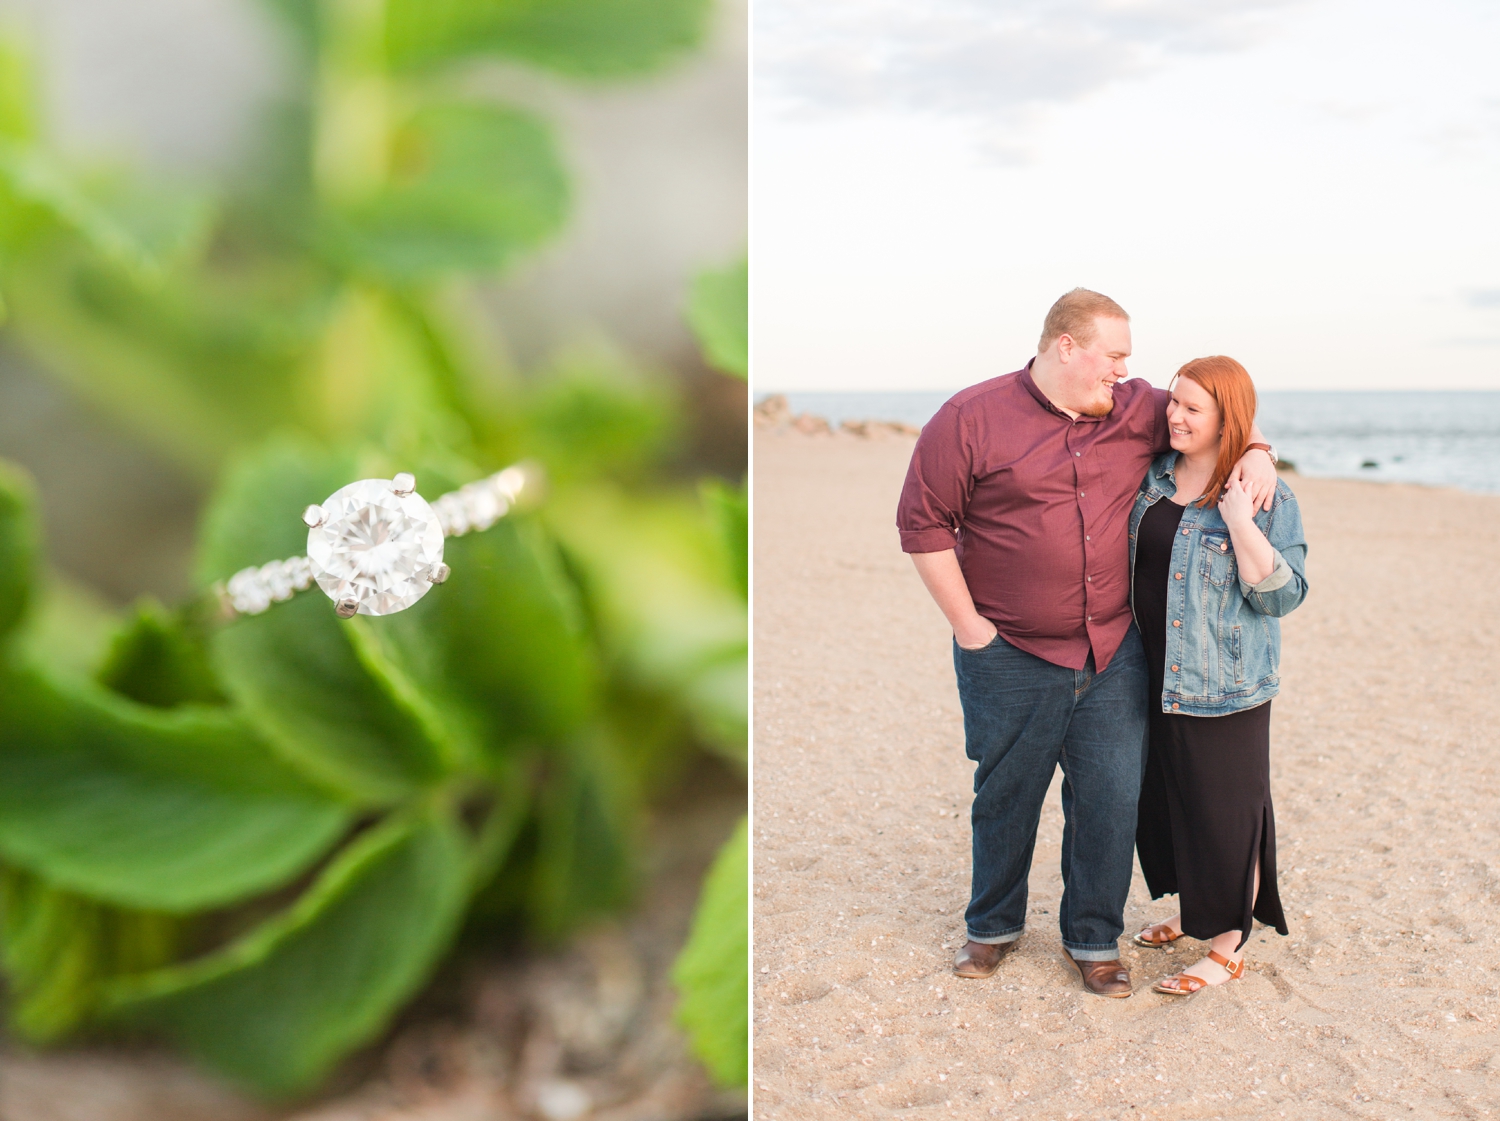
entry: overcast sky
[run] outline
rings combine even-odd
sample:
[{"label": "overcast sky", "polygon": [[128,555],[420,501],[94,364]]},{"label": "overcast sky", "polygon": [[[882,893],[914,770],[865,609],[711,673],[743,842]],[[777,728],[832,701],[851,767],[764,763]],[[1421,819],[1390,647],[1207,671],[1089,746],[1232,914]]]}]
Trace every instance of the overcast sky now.
[{"label": "overcast sky", "polygon": [[1132,371],[1162,384],[1182,362],[1222,352],[1243,360],[1262,388],[1500,388],[1500,9],[1479,0],[1432,0],[1420,5],[1379,0],[1030,0],[756,0],[753,146],[754,355],[756,390],[953,389],[1020,367],[1032,354],[1046,308],[1076,284],[1107,292],[1131,311],[1135,345]]}]

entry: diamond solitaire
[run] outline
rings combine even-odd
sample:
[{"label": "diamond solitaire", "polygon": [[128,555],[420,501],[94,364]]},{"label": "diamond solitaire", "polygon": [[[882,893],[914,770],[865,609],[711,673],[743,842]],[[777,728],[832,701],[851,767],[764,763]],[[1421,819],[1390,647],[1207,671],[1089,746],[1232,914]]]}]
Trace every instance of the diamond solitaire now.
[{"label": "diamond solitaire", "polygon": [[332,494],[309,519],[307,554],[314,582],[348,615],[351,602],[356,613],[378,616],[396,612],[412,606],[431,588],[442,569],[444,533],[430,505],[412,490],[397,491],[397,484],[405,481],[398,476],[397,481],[363,480],[349,484]]},{"label": "diamond solitaire", "polygon": [[315,583],[334,601],[339,617],[390,615],[414,605],[435,584],[444,583],[450,572],[443,560],[444,538],[486,529],[512,509],[525,491],[535,488],[536,468],[513,466],[442,496],[430,504],[416,494],[414,476],[403,472],[390,479],[359,480],[340,489],[321,504],[308,506],[302,517],[309,528],[307,554],[241,570],[216,591],[228,615],[255,615]]}]

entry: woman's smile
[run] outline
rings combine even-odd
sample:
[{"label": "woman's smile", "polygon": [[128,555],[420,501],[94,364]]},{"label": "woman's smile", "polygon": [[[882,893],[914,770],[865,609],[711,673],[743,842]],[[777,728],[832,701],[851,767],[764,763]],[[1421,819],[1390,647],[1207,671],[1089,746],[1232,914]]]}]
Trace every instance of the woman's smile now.
[{"label": "woman's smile", "polygon": [[1172,397],[1168,407],[1170,442],[1173,449],[1191,456],[1212,451],[1218,443],[1221,420],[1217,404],[1209,393],[1190,379],[1180,379],[1172,386]]}]

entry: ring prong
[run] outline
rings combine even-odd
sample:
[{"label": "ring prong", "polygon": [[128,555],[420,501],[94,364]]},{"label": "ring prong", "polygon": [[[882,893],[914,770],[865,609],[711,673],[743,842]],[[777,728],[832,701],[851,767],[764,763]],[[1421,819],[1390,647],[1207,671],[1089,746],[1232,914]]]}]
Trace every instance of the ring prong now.
[{"label": "ring prong", "polygon": [[445,563],[440,563],[431,570],[430,579],[433,584],[442,584],[448,579],[451,573],[450,567]]},{"label": "ring prong", "polygon": [[392,481],[393,492],[399,496],[405,496],[411,494],[415,488],[415,479],[413,474],[406,472],[402,472],[395,475]]},{"label": "ring prong", "polygon": [[320,505],[313,504],[306,507],[302,516],[304,523],[310,528],[317,528],[327,520],[327,515]]},{"label": "ring prong", "polygon": [[338,617],[346,619],[351,618],[358,613],[358,604],[356,600],[352,599],[345,599],[337,603],[335,609]]}]

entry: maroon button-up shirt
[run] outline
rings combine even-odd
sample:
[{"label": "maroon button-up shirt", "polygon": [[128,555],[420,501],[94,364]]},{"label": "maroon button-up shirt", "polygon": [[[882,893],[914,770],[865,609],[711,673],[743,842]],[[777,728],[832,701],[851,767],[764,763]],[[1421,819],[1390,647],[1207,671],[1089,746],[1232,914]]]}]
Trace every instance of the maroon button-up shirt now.
[{"label": "maroon button-up shirt", "polygon": [[1098,672],[1106,668],[1130,626],[1128,521],[1138,487],[1154,455],[1170,449],[1166,407],[1171,395],[1137,378],[1116,383],[1108,416],[1071,418],[1049,403],[1027,368],[972,386],[950,399],[924,428],[916,445],[899,502],[897,523],[905,553],[940,552],[954,547],[977,610],[1013,645],[1057,665],[1082,670],[1092,649]]}]

